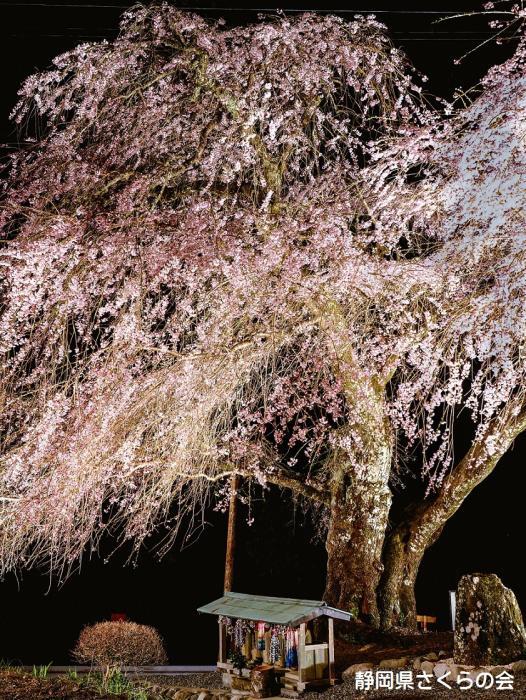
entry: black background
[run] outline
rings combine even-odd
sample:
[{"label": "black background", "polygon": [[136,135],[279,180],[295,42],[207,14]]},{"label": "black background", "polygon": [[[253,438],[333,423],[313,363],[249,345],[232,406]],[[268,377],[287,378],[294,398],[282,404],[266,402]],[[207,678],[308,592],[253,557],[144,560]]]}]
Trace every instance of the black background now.
[{"label": "black background", "polygon": [[[133,620],[157,626],[165,639],[172,664],[214,663],[216,651],[216,619],[196,614],[195,607],[221,595],[226,527],[225,515],[211,511],[206,528],[196,543],[181,550],[177,545],[160,563],[151,552],[145,551],[135,565],[127,565],[124,553],[105,561],[103,555],[84,562],[81,571],[60,587],[45,574],[32,572],[9,576],[0,586],[0,658],[28,663],[68,663],[68,654],[82,625],[109,617],[112,612],[124,612]],[[516,592],[522,607],[526,611],[526,587],[523,574],[524,532],[524,460],[526,436],[521,436],[490,477],[469,496],[458,513],[448,522],[439,541],[426,554],[417,583],[418,612],[438,615],[441,626],[448,626],[448,589],[454,589],[463,572],[494,571]],[[357,2],[283,3],[278,6],[286,10],[321,9],[352,18],[354,11],[374,12],[388,27],[396,45],[402,46],[418,69],[429,76],[429,91],[447,97],[457,88],[473,87],[491,64],[504,60],[514,48],[511,42],[499,47],[492,41],[455,66],[453,61],[489,37],[486,20],[473,16],[435,24],[440,16],[479,9],[481,3],[456,0],[425,5],[421,2]],[[1,79],[0,102],[0,141],[14,148],[18,138],[8,120],[20,82],[29,74],[48,67],[53,57],[83,41],[115,37],[120,13],[130,4],[119,0],[92,0],[44,2],[0,2]],[[315,598],[322,597],[325,571],[324,545],[312,541],[313,522],[299,513],[282,495],[270,489],[265,499],[255,496],[251,506],[256,523],[248,527],[246,506],[241,506],[234,590],[264,594]],[[276,9],[270,2],[244,3],[242,10],[236,1],[216,3],[205,0],[178,6],[216,8],[201,11],[205,16],[226,18],[231,24],[257,20],[257,8]]]}]

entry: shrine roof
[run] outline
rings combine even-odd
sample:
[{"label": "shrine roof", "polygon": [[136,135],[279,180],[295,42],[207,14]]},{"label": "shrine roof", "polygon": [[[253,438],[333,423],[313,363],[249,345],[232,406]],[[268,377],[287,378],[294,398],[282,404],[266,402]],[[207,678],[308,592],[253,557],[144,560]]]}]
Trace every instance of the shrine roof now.
[{"label": "shrine roof", "polygon": [[329,606],[323,601],[274,597],[228,592],[219,599],[198,608],[199,612],[224,616],[232,618],[266,622],[274,624],[297,626],[303,622],[322,616],[345,620],[349,620],[351,616],[348,612]]}]

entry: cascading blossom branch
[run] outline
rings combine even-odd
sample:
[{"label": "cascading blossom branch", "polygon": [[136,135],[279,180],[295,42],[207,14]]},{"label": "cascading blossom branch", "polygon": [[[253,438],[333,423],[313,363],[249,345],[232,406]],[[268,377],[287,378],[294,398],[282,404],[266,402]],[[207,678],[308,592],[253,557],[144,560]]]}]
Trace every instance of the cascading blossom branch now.
[{"label": "cascading blossom branch", "polygon": [[329,600],[346,607],[361,605],[376,616],[375,590],[391,499],[389,484],[406,446],[421,443],[429,486],[439,486],[451,469],[452,417],[464,405],[472,412],[476,445],[483,441],[488,455],[495,425],[522,411],[524,313],[523,309],[524,83],[521,45],[515,59],[487,78],[484,93],[469,109],[445,119],[423,99],[420,82],[374,18],[283,17],[242,28],[229,28],[164,5],[127,11],[115,42],[83,45],[55,59],[53,70],[27,79],[12,117],[21,125],[35,112],[47,125],[46,135],[14,155],[3,185],[0,332],[0,403],[2,454],[0,465],[0,570],[43,562],[65,571],[109,530],[139,546],[162,523],[170,524],[169,546],[186,514],[197,514],[233,473],[284,488],[328,510]]},{"label": "cascading blossom branch", "polygon": [[[430,249],[426,259],[434,268],[448,271],[444,300],[451,304],[446,324],[432,320],[433,330],[410,349],[399,374],[390,416],[411,442],[419,440],[428,451],[425,469],[440,484],[453,465],[452,436],[457,410],[468,409],[475,427],[474,442],[482,441],[486,446],[477,457],[480,463],[495,452],[498,439],[491,431],[499,417],[522,414],[524,397],[526,318],[524,305],[526,262],[525,250],[526,134],[526,40],[522,31],[516,53],[506,64],[492,68],[482,82],[483,96],[449,120],[440,130],[424,128],[399,140],[373,170],[370,180],[374,182],[372,210],[378,218],[378,228],[395,237],[406,230],[425,241],[441,241]],[[523,20],[523,11],[515,5],[507,21],[498,23],[501,29]],[[392,227],[394,217],[398,217],[398,226]]]},{"label": "cascading blossom branch", "polygon": [[[134,9],[124,15],[120,37],[114,42],[82,46],[54,60],[54,70],[27,79],[13,117],[19,124],[34,110],[49,123],[46,138],[14,156],[4,193],[1,224],[10,243],[2,252],[4,302],[1,319],[3,447],[2,512],[4,566],[45,553],[57,564],[74,560],[106,520],[100,504],[107,504],[108,521],[126,518],[125,535],[140,542],[177,500],[182,511],[201,503],[209,487],[234,469],[257,475],[261,483],[302,448],[309,455],[321,454],[331,428],[345,413],[339,380],[326,358],[332,351],[331,332],[319,324],[326,298],[342,301],[363,327],[368,300],[382,292],[382,265],[366,253],[368,235],[354,234],[358,212],[356,186],[358,169],[377,140],[396,133],[404,123],[427,117],[402,55],[390,45],[380,24],[368,17],[347,25],[338,19],[309,16],[229,30],[166,6]],[[372,333],[369,345],[379,367],[385,360]]]}]

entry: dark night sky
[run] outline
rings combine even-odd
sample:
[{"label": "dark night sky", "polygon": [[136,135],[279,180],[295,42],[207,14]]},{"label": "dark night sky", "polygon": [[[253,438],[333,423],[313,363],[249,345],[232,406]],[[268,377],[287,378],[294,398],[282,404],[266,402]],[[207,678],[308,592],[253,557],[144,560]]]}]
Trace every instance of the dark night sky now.
[{"label": "dark night sky", "polygon": [[[216,650],[216,619],[196,615],[194,608],[221,594],[226,524],[225,516],[211,512],[206,530],[195,544],[181,551],[177,546],[161,563],[145,551],[135,567],[124,565],[124,557],[114,557],[106,565],[100,557],[84,563],[81,575],[75,575],[60,589],[44,575],[32,571],[17,581],[13,575],[0,585],[0,657],[29,663],[68,662],[68,653],[82,625],[109,617],[111,612],[126,612],[131,619],[157,626],[167,641],[171,663],[214,663]],[[526,613],[526,591],[522,563],[524,548],[524,463],[526,436],[522,436],[489,478],[470,495],[459,512],[449,521],[438,543],[431,548],[424,559],[417,586],[418,611],[438,615],[443,625],[447,625],[447,594],[464,572],[493,571],[516,592]],[[36,2],[0,2],[1,65],[0,142],[14,144],[17,139],[6,118],[15,101],[17,88],[26,75],[47,67],[54,56],[82,41],[115,37],[120,12],[130,4],[122,0],[44,0]],[[430,77],[429,90],[448,97],[454,88],[474,85],[492,63],[504,60],[512,47],[485,46],[457,67],[452,61],[488,37],[485,21],[472,17],[437,25],[432,24],[440,15],[425,12],[428,8],[442,13],[478,9],[481,3],[456,0],[435,3],[362,1],[322,3],[318,2],[280,3],[282,9],[335,9],[355,11],[389,10],[377,16],[388,25],[396,44],[404,48],[416,67]],[[322,596],[325,560],[323,545],[312,543],[310,524],[273,492],[265,502],[253,503],[257,522],[249,529],[242,515],[239,527],[235,590],[255,593],[313,598]],[[257,13],[245,8],[277,7],[266,1],[242,4],[243,9],[233,11],[209,10],[203,14],[214,17],[223,16],[235,24],[257,19]],[[237,1],[218,3],[205,0],[181,5],[232,8],[242,5]]]}]

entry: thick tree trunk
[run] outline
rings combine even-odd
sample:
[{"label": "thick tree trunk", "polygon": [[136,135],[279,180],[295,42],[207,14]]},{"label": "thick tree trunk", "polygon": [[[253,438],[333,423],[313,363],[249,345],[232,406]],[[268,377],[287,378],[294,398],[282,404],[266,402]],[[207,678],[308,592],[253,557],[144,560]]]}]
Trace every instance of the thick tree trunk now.
[{"label": "thick tree trunk", "polygon": [[322,332],[327,332],[334,354],[333,371],[341,381],[349,414],[349,423],[339,431],[328,467],[331,476],[330,489],[330,520],[326,543],[328,558],[325,600],[334,606],[347,610],[377,626],[379,622],[377,599],[377,589],[382,572],[382,550],[392,497],[388,484],[392,460],[392,435],[390,422],[386,414],[385,388],[389,378],[371,375],[370,368],[364,368],[356,355],[350,340],[348,322],[342,309],[337,302],[324,296],[312,307]]},{"label": "thick tree trunk", "polygon": [[377,602],[377,590],[382,572],[382,551],[384,538],[391,501],[391,495],[386,481],[361,480],[333,494],[330,523],[326,546],[328,555],[326,587],[324,597],[326,601],[335,606],[349,611],[355,616],[375,626],[379,626],[380,620]]},{"label": "thick tree trunk", "polygon": [[[383,570],[382,552],[392,498],[389,481],[391,471],[393,442],[390,423],[386,414],[385,383],[349,371],[342,379],[352,418],[338,437],[329,468],[331,475],[330,500],[330,520],[326,543],[328,558],[326,587],[324,597],[332,605],[350,611],[355,616],[375,626],[379,626],[380,619],[377,601],[377,590]],[[350,368],[353,360],[349,348],[341,345],[342,357],[346,354]]]}]

